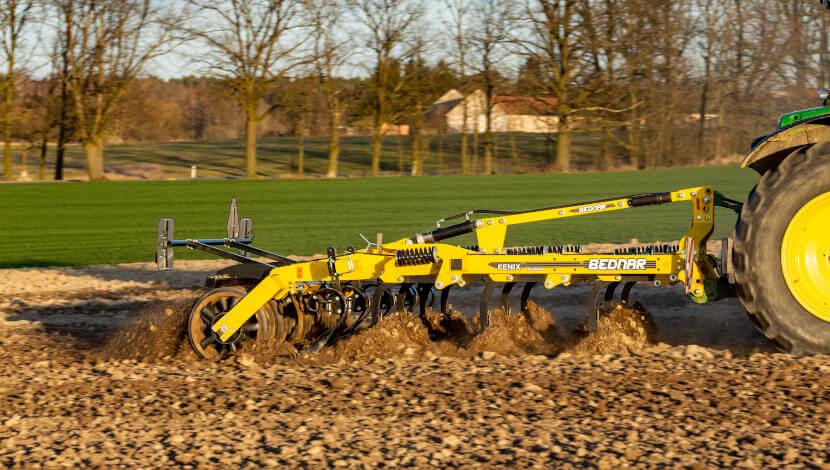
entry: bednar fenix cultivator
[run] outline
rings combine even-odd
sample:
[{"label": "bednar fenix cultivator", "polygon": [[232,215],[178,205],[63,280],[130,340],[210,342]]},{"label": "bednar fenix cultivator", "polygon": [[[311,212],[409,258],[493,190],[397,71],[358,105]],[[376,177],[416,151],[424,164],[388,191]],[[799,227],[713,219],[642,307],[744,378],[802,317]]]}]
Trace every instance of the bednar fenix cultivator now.
[{"label": "bednar fenix cultivator", "polygon": [[[485,285],[479,313],[479,326],[485,329],[489,323],[488,301],[494,288],[501,292],[501,307],[509,311],[509,293],[521,283],[520,308],[525,310],[531,290],[537,286],[549,289],[562,285],[595,281],[608,283],[602,304],[612,301],[615,288],[622,286],[622,301],[626,303],[629,292],[637,282],[657,286],[683,284],[688,295],[696,302],[703,303],[725,297],[730,292],[725,263],[705,253],[706,242],[713,230],[716,205],[738,210],[741,204],[726,198],[709,187],[692,187],[671,192],[636,195],[521,212],[472,212],[451,217],[465,220],[423,232],[409,238],[383,244],[381,238],[363,250],[348,249],[340,254],[330,247],[326,257],[299,262],[252,246],[251,219],[237,223],[236,202],[232,202],[227,238],[212,240],[173,240],[173,220],[163,218],[160,224],[158,259],[162,268],[172,267],[172,248],[178,246],[199,249],[236,260],[242,263],[220,272],[207,282],[215,288],[198,301],[189,318],[189,336],[196,353],[207,358],[218,358],[236,349],[240,341],[289,340],[316,350],[337,335],[353,331],[365,320],[372,324],[387,315],[406,310],[423,314],[431,305],[447,314],[450,290],[481,282]],[[514,225],[631,209],[643,206],[683,202],[691,205],[691,227],[677,245],[654,245],[606,253],[583,253],[579,246],[506,246],[507,230]],[[444,242],[458,236],[474,232],[477,246],[458,246]],[[216,246],[238,249],[240,254]]]},{"label": "bednar fenix cultivator", "polygon": [[[782,115],[777,131],[756,140],[742,165],[763,175],[744,203],[728,199],[707,185],[668,192],[635,195],[527,211],[473,211],[448,218],[451,224],[424,231],[412,237],[383,244],[382,234],[364,250],[348,249],[340,253],[330,246],[324,258],[298,261],[252,246],[252,220],[237,217],[236,202],[232,202],[226,239],[174,239],[173,219],[160,220],[156,259],[161,270],[172,268],[174,247],[198,249],[240,262],[208,278],[207,286],[214,288],[198,301],[189,316],[188,335],[195,351],[204,358],[218,359],[236,350],[242,341],[287,341],[314,351],[336,337],[354,331],[365,323],[374,324],[386,315],[408,310],[422,314],[429,306],[448,314],[450,291],[479,283],[485,284],[479,312],[479,326],[486,329],[489,323],[488,301],[495,288],[501,291],[501,307],[509,311],[511,291],[521,285],[519,308],[524,311],[533,287],[548,289],[590,281],[609,284],[588,325],[612,303],[615,290],[622,285],[621,302],[627,302],[631,287],[638,283],[661,287],[681,284],[693,302],[704,303],[737,294],[757,327],[781,348],[793,354],[830,353],[830,110],[827,90],[819,92],[824,106]],[[672,203],[689,204],[692,224],[676,245],[653,245],[604,253],[585,253],[578,245],[512,246],[505,244],[510,226]],[[724,240],[719,258],[706,253],[706,243],[714,228],[716,206],[740,212],[733,240]],[[465,234],[475,234],[476,246],[459,246],[448,241]]]}]

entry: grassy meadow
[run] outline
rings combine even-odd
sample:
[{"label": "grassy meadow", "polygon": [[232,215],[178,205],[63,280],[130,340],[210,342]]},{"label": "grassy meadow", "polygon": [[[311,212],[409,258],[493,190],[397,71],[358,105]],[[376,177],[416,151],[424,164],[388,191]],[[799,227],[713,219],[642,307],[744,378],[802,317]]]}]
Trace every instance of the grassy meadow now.
[{"label": "grassy meadow", "polygon": [[[512,174],[493,176],[467,176],[399,177],[286,180],[274,179],[262,180],[216,179],[187,181],[109,181],[90,183],[10,184],[0,185],[0,267],[99,264],[153,260],[158,217],[175,217],[177,238],[224,237],[229,199],[237,196],[241,215],[254,217],[255,244],[281,253],[298,254],[323,253],[329,244],[341,250],[351,245],[362,248],[361,233],[373,240],[375,232],[383,232],[387,241],[433,227],[437,218],[476,208],[519,210],[642,192],[663,191],[708,183],[732,198],[742,199],[758,178],[754,171],[728,167],[662,169],[632,172],[549,174]],[[673,204],[515,227],[508,235],[508,244],[570,243],[675,240],[689,227],[689,207],[684,204]],[[730,234],[736,217],[728,210],[718,209],[717,237]],[[204,255],[180,249],[178,259]]]}]

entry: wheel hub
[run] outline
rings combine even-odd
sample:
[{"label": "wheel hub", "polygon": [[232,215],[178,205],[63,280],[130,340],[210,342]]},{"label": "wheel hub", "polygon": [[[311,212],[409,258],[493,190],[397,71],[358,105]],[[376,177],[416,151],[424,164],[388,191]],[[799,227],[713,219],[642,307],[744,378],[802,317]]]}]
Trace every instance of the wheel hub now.
[{"label": "wheel hub", "polygon": [[830,323],[830,235],[830,191],[811,200],[800,209],[789,223],[782,242],[781,258],[783,274],[790,291],[799,303],[811,314]]}]

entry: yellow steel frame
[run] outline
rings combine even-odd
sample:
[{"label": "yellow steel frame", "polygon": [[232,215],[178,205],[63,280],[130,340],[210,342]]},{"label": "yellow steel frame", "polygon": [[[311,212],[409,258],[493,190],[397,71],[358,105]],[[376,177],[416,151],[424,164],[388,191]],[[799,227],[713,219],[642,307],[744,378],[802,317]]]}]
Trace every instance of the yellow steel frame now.
[{"label": "yellow steel frame", "polygon": [[[652,281],[655,286],[685,283],[693,300],[705,303],[704,281],[713,277],[712,261],[706,255],[706,243],[714,228],[714,190],[710,187],[703,186],[671,191],[671,202],[690,202],[692,206],[692,226],[681,239],[677,253],[643,255],[575,253],[533,255],[510,255],[505,253],[504,244],[509,226],[630,209],[629,197],[479,219],[474,223],[479,252],[444,243],[416,243],[409,239],[403,239],[359,252],[337,256],[335,264],[336,280],[331,276],[327,259],[314,260],[275,268],[237,304],[214,324],[213,329],[223,342],[228,340],[263,306],[272,299],[282,299],[292,293],[300,293],[310,283],[341,281],[361,281],[377,279],[385,283],[430,282],[439,290],[455,285],[461,287],[479,280],[499,282],[542,282],[545,288],[597,280],[609,282],[624,281]],[[406,266],[396,265],[396,252],[415,248],[433,248],[436,259],[434,263]],[[686,269],[686,247],[691,244],[691,269]]]}]

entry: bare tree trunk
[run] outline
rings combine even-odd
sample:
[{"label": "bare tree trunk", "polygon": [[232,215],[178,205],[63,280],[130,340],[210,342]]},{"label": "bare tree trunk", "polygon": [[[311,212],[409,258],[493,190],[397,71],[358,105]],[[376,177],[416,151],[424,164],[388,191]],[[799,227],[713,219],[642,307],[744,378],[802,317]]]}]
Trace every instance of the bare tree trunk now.
[{"label": "bare tree trunk", "polygon": [[339,108],[336,104],[330,115],[330,125],[329,148],[329,163],[327,175],[328,178],[335,178],[338,176],[339,164],[340,142],[339,130],[340,122],[340,113]]},{"label": "bare tree trunk", "polygon": [[479,160],[479,154],[478,150],[479,142],[479,134],[478,130],[479,118],[477,114],[475,125],[473,129],[472,150],[472,162],[470,172],[470,174],[478,174]]},{"label": "bare tree trunk", "polygon": [[380,126],[376,126],[372,136],[371,145],[371,176],[378,176],[380,172],[381,155],[383,139],[383,133]]},{"label": "bare tree trunk", "polygon": [[55,169],[54,179],[58,181],[63,180],[65,153],[65,145],[68,138],[68,125],[70,101],[68,91],[68,85],[70,65],[69,58],[69,51],[74,47],[73,38],[73,0],[67,0],[64,10],[64,16],[65,28],[62,47],[62,69],[60,77],[61,83],[59,122],[59,128],[57,142]]},{"label": "bare tree trunk", "polygon": [[104,167],[103,163],[104,153],[104,142],[102,136],[89,136],[83,143],[87,166],[89,180],[91,181],[104,179]]},{"label": "bare tree trunk", "polygon": [[571,159],[571,131],[569,119],[567,114],[561,114],[558,125],[558,134],[556,150],[555,170],[561,172],[566,172],[570,171]]},{"label": "bare tree trunk", "polygon": [[246,172],[246,178],[253,179],[257,178],[257,157],[256,153],[257,139],[257,131],[258,123],[255,109],[248,108],[245,113],[245,150]]},{"label": "bare tree trunk", "polygon": [[14,90],[15,86],[14,79],[14,57],[8,57],[7,74],[3,79],[5,83],[4,104],[2,121],[3,129],[3,164],[4,168],[3,179],[10,182],[13,178],[12,147],[12,129],[14,110],[13,112],[14,98]]},{"label": "bare tree trunk", "polygon": [[510,138],[510,142],[511,156],[512,165],[514,171],[518,169],[519,163],[519,156],[516,135],[514,131],[509,134]]},{"label": "bare tree trunk", "polygon": [[44,131],[39,147],[40,153],[39,157],[38,178],[39,181],[45,181],[46,177],[47,156],[48,148],[48,135]]},{"label": "bare tree trunk", "polygon": [[443,174],[445,169],[444,154],[445,149],[446,133],[446,127],[442,126],[440,135],[439,136],[439,140],[437,160],[438,170],[438,174]]},{"label": "bare tree trunk", "polygon": [[396,139],[397,146],[398,164],[398,170],[399,174],[403,175],[404,171],[404,151],[403,140],[399,133]]},{"label": "bare tree trunk", "polygon": [[468,144],[468,126],[469,116],[466,100],[466,94],[462,98],[462,126],[460,138],[461,164],[461,172],[464,176],[470,173],[469,165]]},{"label": "bare tree trunk", "polygon": [[609,126],[603,124],[602,128],[601,143],[601,158],[600,169],[605,170],[609,170],[613,168],[614,164],[610,146],[611,146],[612,137]]},{"label": "bare tree trunk", "polygon": [[640,118],[635,106],[637,102],[637,98],[632,88],[629,93],[630,103],[632,109],[630,118],[628,125],[628,139],[629,161],[631,166],[635,169],[639,169],[641,164],[640,153],[641,153],[640,130]]},{"label": "bare tree trunk", "polygon": [[411,135],[411,157],[412,161],[410,171],[410,176],[422,176],[422,165],[423,163],[422,158],[420,138],[419,134],[416,132]]},{"label": "bare tree trunk", "polygon": [[417,101],[415,108],[411,128],[410,126],[412,157],[411,176],[422,176],[423,172],[423,158],[421,136],[421,130],[420,121],[422,112],[420,103]]},{"label": "bare tree trunk", "polygon": [[305,118],[304,113],[301,113],[298,124],[298,151],[297,172],[296,176],[299,178],[304,178],[305,152],[304,143],[305,131],[306,133],[305,124]]}]

